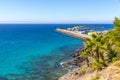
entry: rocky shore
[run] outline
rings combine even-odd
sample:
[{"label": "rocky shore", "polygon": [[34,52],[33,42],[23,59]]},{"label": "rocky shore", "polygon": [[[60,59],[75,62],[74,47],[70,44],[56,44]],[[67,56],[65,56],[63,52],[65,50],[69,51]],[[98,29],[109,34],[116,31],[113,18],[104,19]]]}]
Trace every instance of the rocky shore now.
[{"label": "rocky shore", "polygon": [[68,60],[64,62],[61,62],[60,64],[62,68],[66,68],[70,71],[76,69],[77,69],[82,66],[85,65],[85,60],[87,59],[83,58],[82,58],[79,56],[80,52],[81,52],[85,49],[83,48],[79,49],[74,53],[69,55],[73,58],[70,60]]}]

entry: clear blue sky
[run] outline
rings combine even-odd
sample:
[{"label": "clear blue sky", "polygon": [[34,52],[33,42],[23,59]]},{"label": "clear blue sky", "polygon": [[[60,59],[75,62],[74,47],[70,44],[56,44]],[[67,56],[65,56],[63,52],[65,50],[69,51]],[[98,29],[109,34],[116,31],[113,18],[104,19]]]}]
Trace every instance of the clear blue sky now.
[{"label": "clear blue sky", "polygon": [[99,23],[108,23],[112,22],[113,18],[116,16],[120,17],[120,0],[0,0],[0,23],[94,23],[92,22]]}]

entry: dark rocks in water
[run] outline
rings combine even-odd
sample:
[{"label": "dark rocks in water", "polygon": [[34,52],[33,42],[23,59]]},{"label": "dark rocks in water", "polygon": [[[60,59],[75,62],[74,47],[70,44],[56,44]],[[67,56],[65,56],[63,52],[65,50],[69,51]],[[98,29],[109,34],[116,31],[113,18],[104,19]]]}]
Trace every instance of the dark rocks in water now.
[{"label": "dark rocks in water", "polygon": [[[83,48],[79,49],[74,53],[69,56],[72,56],[72,59],[70,60],[64,61],[66,62],[62,62],[59,64],[63,67],[61,68],[68,68],[68,70],[74,69],[79,67],[85,64],[84,61],[87,59],[85,58],[80,57],[80,52],[81,52],[85,50],[86,49]],[[71,67],[72,65],[72,69]]]},{"label": "dark rocks in water", "polygon": [[0,80],[9,80],[7,78],[3,77],[0,76]]},{"label": "dark rocks in water", "polygon": [[71,66],[78,66],[78,67],[82,66],[82,62],[85,61],[85,58],[74,58],[74,59],[66,61],[67,62],[62,62],[59,64],[63,67],[61,68],[69,68]]},{"label": "dark rocks in water", "polygon": [[64,75],[62,74],[67,72],[61,71],[61,69],[51,69],[53,70],[47,69],[49,70],[41,71],[37,71],[29,73],[19,74],[11,74],[7,76],[6,77],[10,80],[57,80],[58,77]]},{"label": "dark rocks in water", "polygon": [[83,48],[78,49],[75,53],[70,54],[70,56],[72,56],[74,58],[79,57],[80,53],[86,49]]}]

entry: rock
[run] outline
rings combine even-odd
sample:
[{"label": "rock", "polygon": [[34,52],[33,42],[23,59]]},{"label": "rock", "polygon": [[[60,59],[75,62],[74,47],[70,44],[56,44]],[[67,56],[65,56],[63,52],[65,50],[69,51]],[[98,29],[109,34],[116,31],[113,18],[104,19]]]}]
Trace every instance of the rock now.
[{"label": "rock", "polygon": [[0,77],[0,80],[8,80],[8,79],[4,77]]}]

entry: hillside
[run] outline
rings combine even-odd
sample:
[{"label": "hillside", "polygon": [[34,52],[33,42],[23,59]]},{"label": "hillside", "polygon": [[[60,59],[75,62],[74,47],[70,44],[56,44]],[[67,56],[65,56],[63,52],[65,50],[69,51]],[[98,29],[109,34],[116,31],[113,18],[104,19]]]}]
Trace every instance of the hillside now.
[{"label": "hillside", "polygon": [[61,80],[120,80],[120,61],[118,61],[110,65],[101,71],[97,72],[97,71],[86,73],[85,74],[81,76],[78,74],[76,74],[76,71],[74,71],[70,72],[63,76],[58,79]]}]

